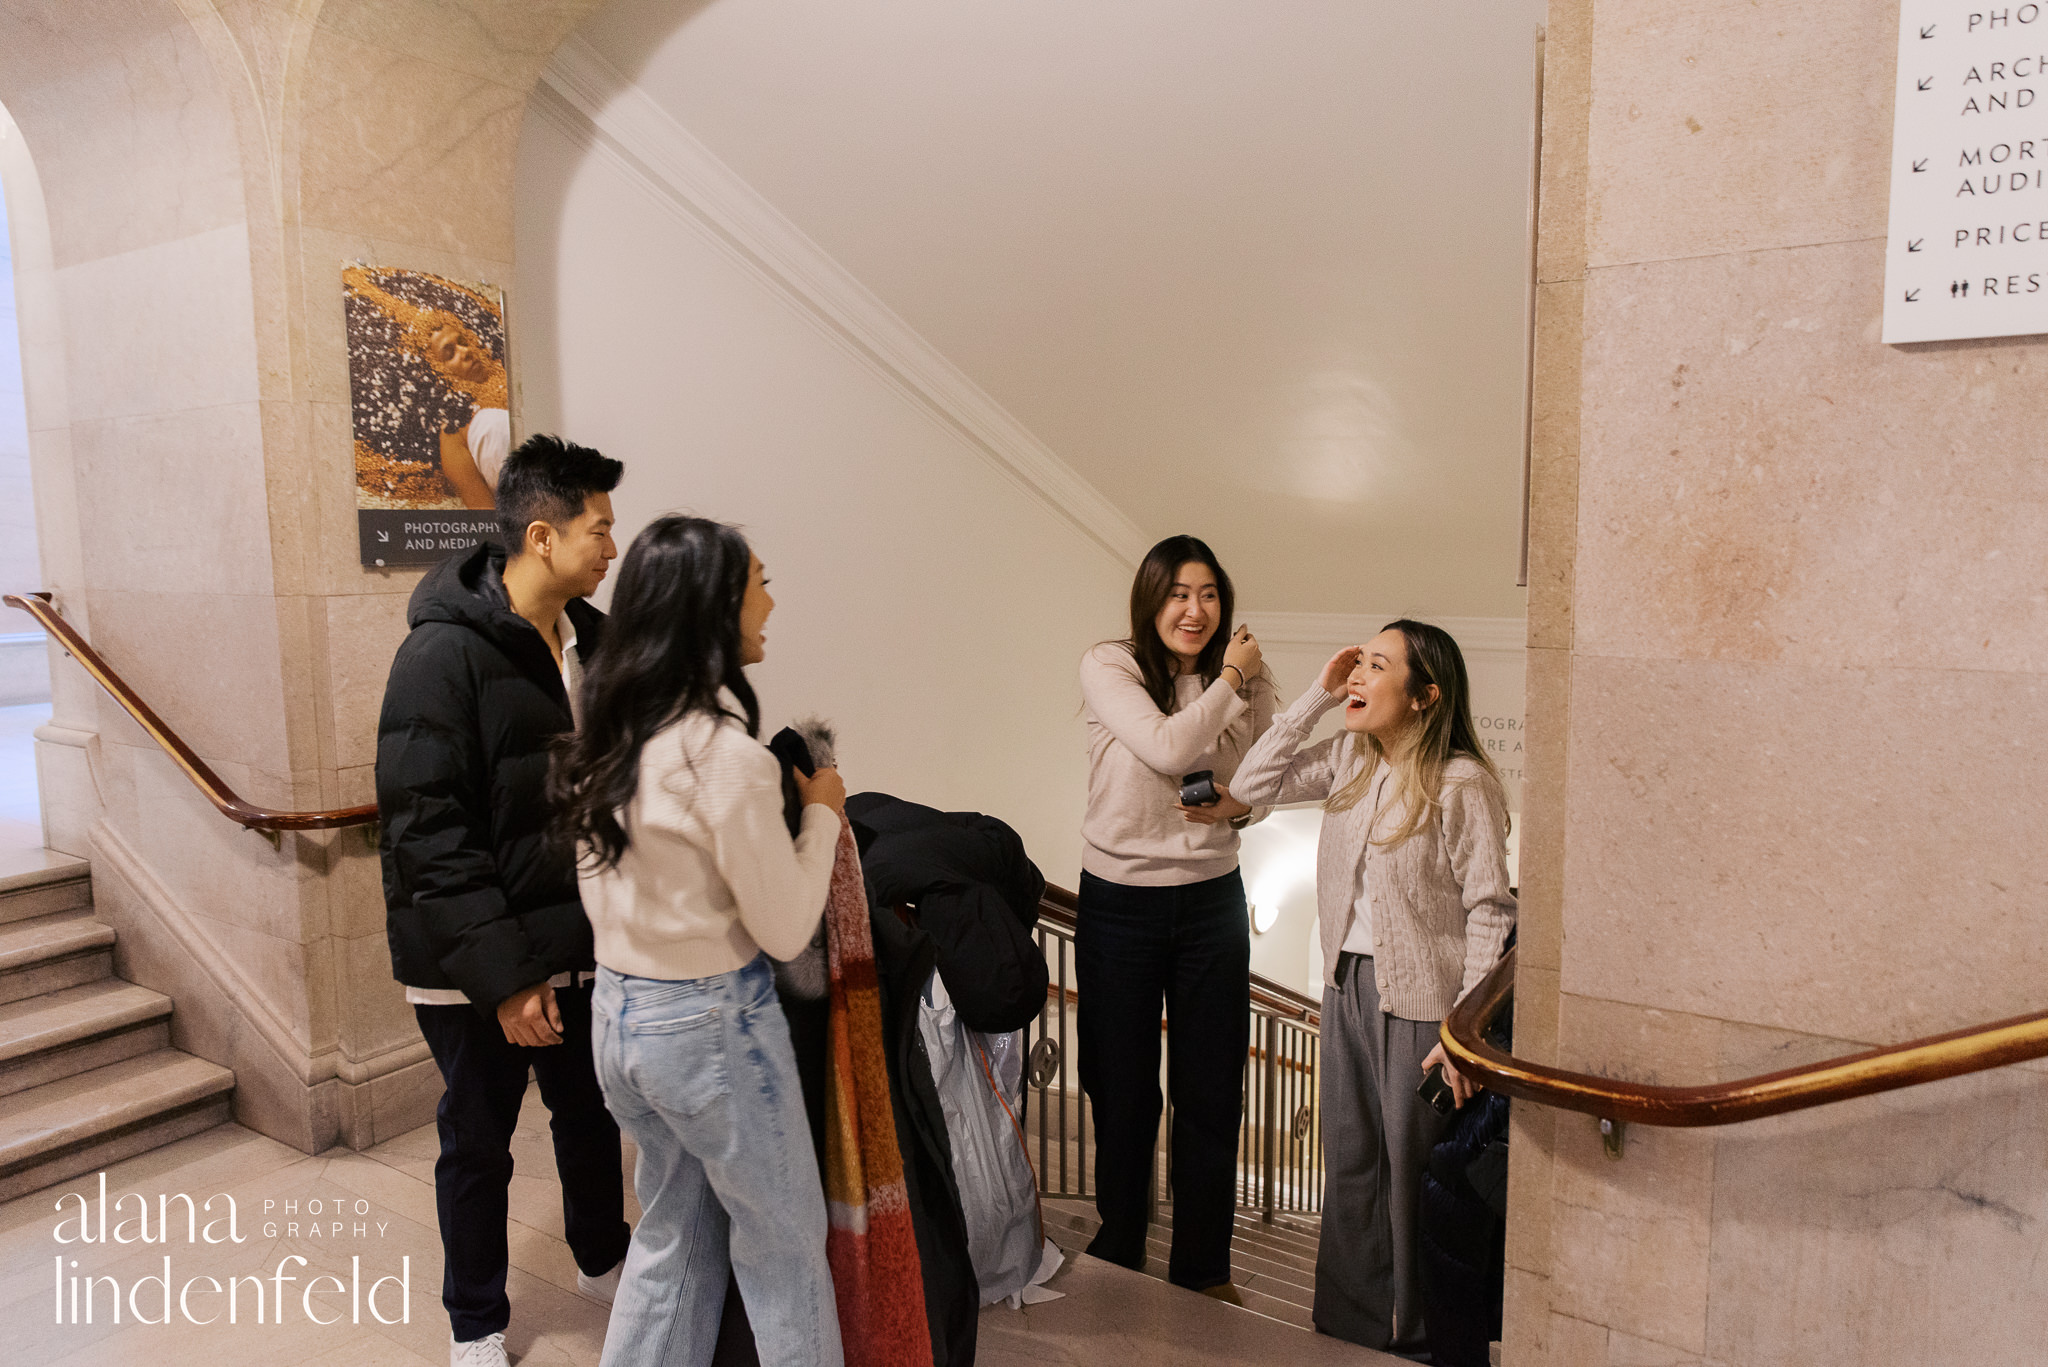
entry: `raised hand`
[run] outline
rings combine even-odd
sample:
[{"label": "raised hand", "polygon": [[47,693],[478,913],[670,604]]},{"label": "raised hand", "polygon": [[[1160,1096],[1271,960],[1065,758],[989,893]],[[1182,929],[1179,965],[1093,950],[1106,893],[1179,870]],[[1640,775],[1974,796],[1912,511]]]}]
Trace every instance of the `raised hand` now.
[{"label": "raised hand", "polygon": [[1333,695],[1342,692],[1350,675],[1356,668],[1364,652],[1363,646],[1349,646],[1337,652],[1325,666],[1318,681],[1324,691]]},{"label": "raised hand", "polygon": [[1240,686],[1258,674],[1262,666],[1262,649],[1247,627],[1240,627],[1229,642],[1224,653],[1223,666],[1235,668],[1240,674]]}]

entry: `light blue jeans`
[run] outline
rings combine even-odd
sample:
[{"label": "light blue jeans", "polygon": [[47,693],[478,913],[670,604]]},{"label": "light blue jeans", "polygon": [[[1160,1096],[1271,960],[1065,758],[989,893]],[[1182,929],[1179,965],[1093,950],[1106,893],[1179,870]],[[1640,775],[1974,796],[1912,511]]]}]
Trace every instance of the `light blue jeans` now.
[{"label": "light blue jeans", "polygon": [[711,1361],[730,1272],[738,1281],[763,1367],[840,1367],[843,1357],[833,1286],[826,1256],[827,1213],[788,1030],[765,955],[741,969],[714,977],[672,981],[635,977],[600,968],[591,1003],[595,1066],[610,1112],[639,1148],[635,1184],[643,1215],[633,1234],[607,1330],[601,1367],[701,1367]]}]

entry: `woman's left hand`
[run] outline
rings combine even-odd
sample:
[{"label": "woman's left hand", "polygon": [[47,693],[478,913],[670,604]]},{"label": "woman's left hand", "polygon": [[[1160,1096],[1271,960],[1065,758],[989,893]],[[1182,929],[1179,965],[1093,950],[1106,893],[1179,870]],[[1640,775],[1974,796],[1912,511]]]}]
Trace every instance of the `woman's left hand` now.
[{"label": "woman's left hand", "polygon": [[1433,1067],[1442,1066],[1444,1079],[1454,1093],[1455,1108],[1460,1108],[1480,1092],[1482,1088],[1468,1079],[1455,1068],[1448,1057],[1440,1040],[1420,1066],[1425,1075]]},{"label": "woman's left hand", "polygon": [[1248,814],[1252,810],[1250,806],[1232,797],[1224,784],[1217,781],[1214,785],[1219,799],[1216,803],[1198,807],[1177,803],[1176,807],[1184,814],[1186,820],[1193,823],[1211,825],[1223,823]]}]

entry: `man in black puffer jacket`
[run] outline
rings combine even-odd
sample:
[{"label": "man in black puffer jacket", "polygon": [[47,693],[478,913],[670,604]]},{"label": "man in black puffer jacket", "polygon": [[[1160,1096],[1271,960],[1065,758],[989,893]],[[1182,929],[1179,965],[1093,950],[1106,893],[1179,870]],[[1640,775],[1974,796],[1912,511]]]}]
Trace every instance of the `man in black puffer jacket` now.
[{"label": "man in black puffer jacket", "polygon": [[533,437],[507,458],[496,493],[512,554],[491,542],[433,568],[411,596],[408,637],[394,659],[380,717],[376,773],[389,944],[393,965],[446,1084],[437,1115],[441,1152],[435,1171],[452,1361],[484,1367],[505,1365],[508,1188],[513,1166],[509,1146],[531,1068],[550,1112],[569,1242],[584,1293],[607,1301],[631,1235],[623,1216],[620,1139],[595,1077],[588,1024],[593,937],[580,902],[572,855],[552,841],[545,787],[551,741],[574,725],[571,698],[584,662],[598,649],[604,618],[586,602],[615,556],[609,495],[622,473],[621,463],[551,437]]}]

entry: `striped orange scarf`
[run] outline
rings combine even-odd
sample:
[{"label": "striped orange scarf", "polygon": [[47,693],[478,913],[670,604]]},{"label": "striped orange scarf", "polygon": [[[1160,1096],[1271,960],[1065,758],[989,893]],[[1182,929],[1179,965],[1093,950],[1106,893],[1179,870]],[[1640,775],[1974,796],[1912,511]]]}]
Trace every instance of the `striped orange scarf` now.
[{"label": "striped orange scarf", "polygon": [[830,969],[825,1188],[829,1218],[827,1253],[833,1279],[847,1367],[929,1367],[933,1360],[919,1261],[892,1112],[872,934],[857,847],[850,824],[842,824],[826,910]]}]

